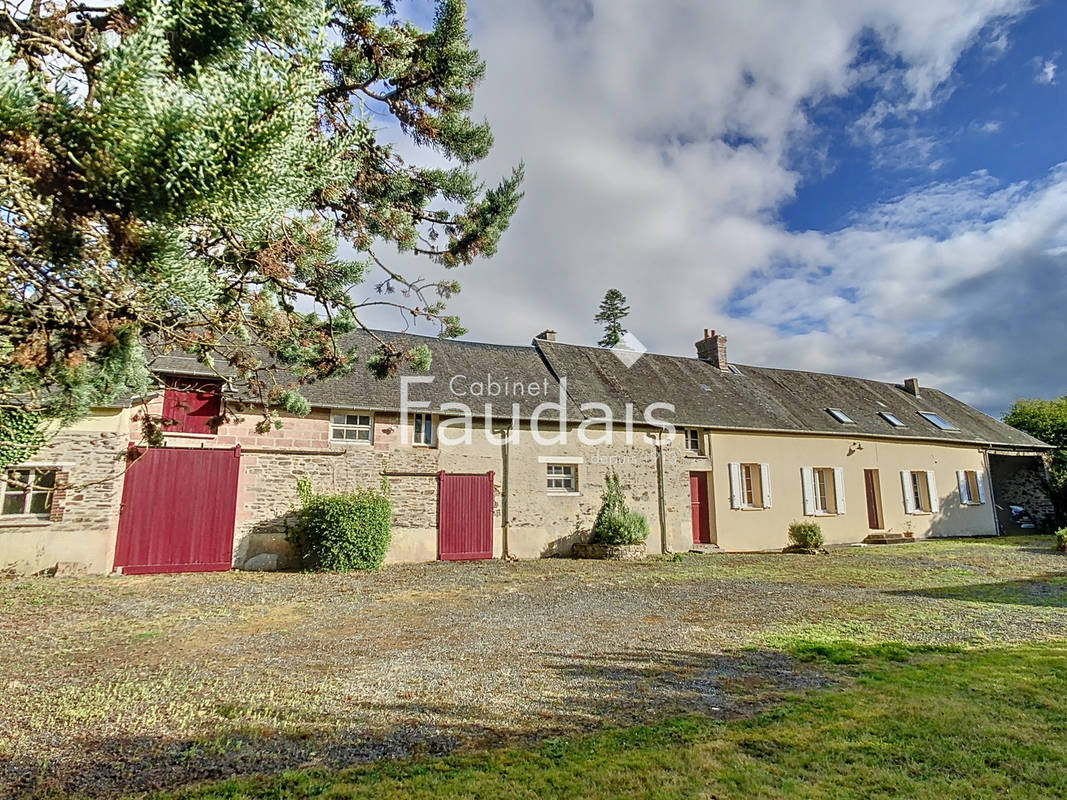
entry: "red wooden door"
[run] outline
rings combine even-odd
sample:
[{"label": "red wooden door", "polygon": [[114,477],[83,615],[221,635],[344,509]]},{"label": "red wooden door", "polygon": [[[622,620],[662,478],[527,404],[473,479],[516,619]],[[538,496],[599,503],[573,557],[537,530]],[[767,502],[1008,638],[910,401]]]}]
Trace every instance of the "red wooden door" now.
[{"label": "red wooden door", "polygon": [[698,544],[711,544],[711,534],[710,530],[707,473],[703,472],[690,472],[691,511],[693,543]]},{"label": "red wooden door", "polygon": [[449,474],[442,471],[439,476],[439,558],[443,560],[467,560],[492,558],[493,542],[494,489],[493,472],[482,474]]},{"label": "red wooden door", "polygon": [[131,462],[125,476],[114,566],[127,574],[209,571],[231,569],[237,488],[241,449],[164,448],[144,450],[130,447]]}]

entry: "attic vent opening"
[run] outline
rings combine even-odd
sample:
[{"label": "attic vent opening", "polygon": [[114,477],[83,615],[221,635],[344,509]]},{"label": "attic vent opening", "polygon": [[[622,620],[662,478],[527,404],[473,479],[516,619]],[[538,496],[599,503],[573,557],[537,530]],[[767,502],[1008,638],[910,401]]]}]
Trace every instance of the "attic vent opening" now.
[{"label": "attic vent opening", "polygon": [[921,416],[940,430],[954,431],[959,428],[943,417],[933,412],[918,412]]},{"label": "attic vent opening", "polygon": [[827,408],[826,410],[837,422],[844,424],[855,424],[855,421],[845,412],[841,409],[837,408]]},{"label": "attic vent opening", "polygon": [[728,364],[728,368],[730,372],[737,375],[741,375],[743,374],[737,366],[733,364]]}]

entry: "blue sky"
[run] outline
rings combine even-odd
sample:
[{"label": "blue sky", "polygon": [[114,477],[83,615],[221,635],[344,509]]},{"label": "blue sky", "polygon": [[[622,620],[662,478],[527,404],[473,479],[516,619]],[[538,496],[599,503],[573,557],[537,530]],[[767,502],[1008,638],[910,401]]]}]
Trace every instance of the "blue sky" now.
[{"label": "blue sky", "polygon": [[[592,317],[605,290],[618,287],[630,300],[629,329],[653,351],[688,355],[704,327],[726,332],[733,361],[857,375],[898,382],[912,375],[997,415],[1019,397],[1067,394],[1067,198],[1067,67],[1067,3],[1024,0],[662,0],[653,7],[637,0],[470,0],[473,40],[487,62],[487,76],[477,95],[475,112],[492,123],[497,145],[479,171],[492,182],[521,160],[527,165],[526,197],[496,256],[453,274],[465,288],[450,304],[476,339],[523,344],[544,328],[555,328],[563,341],[593,344],[600,336]],[[430,0],[412,0],[406,8],[424,21],[433,8]],[[405,269],[428,275],[433,269],[398,259]],[[398,328],[400,319],[371,318],[375,324]]]},{"label": "blue sky", "polygon": [[[848,128],[865,110],[874,93],[865,90],[818,104],[811,116],[820,129],[829,134],[827,156],[832,166],[823,174],[811,175],[801,186],[795,200],[782,208],[782,220],[790,230],[833,230],[847,225],[857,210],[888,199],[929,182],[951,180],[983,169],[1004,183],[1040,178],[1067,156],[1067,75],[1050,83],[1038,82],[1039,67],[1049,60],[1058,67],[1067,39],[1067,3],[1043,2],[1012,24],[1004,53],[990,52],[990,29],[983,32],[961,55],[951,80],[952,90],[943,102],[892,127],[901,136],[931,141],[931,153],[915,160],[896,160],[884,165],[876,165],[871,143],[850,137]],[[879,59],[867,55],[860,63],[877,64]]]}]

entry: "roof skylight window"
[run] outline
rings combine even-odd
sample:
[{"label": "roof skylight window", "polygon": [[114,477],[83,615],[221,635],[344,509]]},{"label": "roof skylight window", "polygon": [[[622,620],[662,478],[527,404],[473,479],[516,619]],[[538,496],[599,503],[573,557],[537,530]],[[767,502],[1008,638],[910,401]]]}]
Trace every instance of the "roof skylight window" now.
[{"label": "roof skylight window", "polygon": [[845,413],[842,409],[836,408],[827,408],[826,410],[834,419],[843,424],[855,424],[855,421]]},{"label": "roof skylight window", "polygon": [[931,412],[919,412],[919,414],[936,427],[941,430],[955,431],[959,429],[955,425],[938,414]]},{"label": "roof skylight window", "polygon": [[907,427],[903,421],[900,418],[893,414],[888,412],[879,412],[880,416],[893,426],[900,428]]}]

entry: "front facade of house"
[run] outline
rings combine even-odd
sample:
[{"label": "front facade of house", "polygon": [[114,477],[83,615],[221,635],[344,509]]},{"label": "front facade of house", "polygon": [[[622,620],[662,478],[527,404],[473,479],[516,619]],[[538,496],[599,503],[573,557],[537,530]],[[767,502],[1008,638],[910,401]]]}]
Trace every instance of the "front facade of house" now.
[{"label": "front facade of house", "polygon": [[[169,388],[145,407],[171,420],[165,448],[137,448],[139,407],[104,409],[59,435],[6,483],[0,525],[0,570],[18,572],[163,572],[294,565],[285,534],[295,517],[298,479],[309,476],[317,492],[389,485],[395,508],[390,561],[567,555],[573,543],[587,539],[609,468],[618,471],[629,505],[649,519],[649,553],[710,549],[733,551],[781,549],[790,521],[818,520],[829,544],[859,543],[872,534],[930,536],[996,535],[999,498],[990,477],[989,458],[1039,457],[1048,447],[935,390],[828,375],[732,365],[726,361],[725,337],[706,332],[694,358],[630,354],[558,343],[548,331],[526,348],[430,340],[435,359],[429,374],[377,380],[362,372],[307,388],[314,411],[266,434],[256,433],[254,408],[239,422],[211,430],[205,422],[239,399],[192,358],[166,356],[154,364]],[[391,334],[411,345],[427,341],[422,337]]]}]

